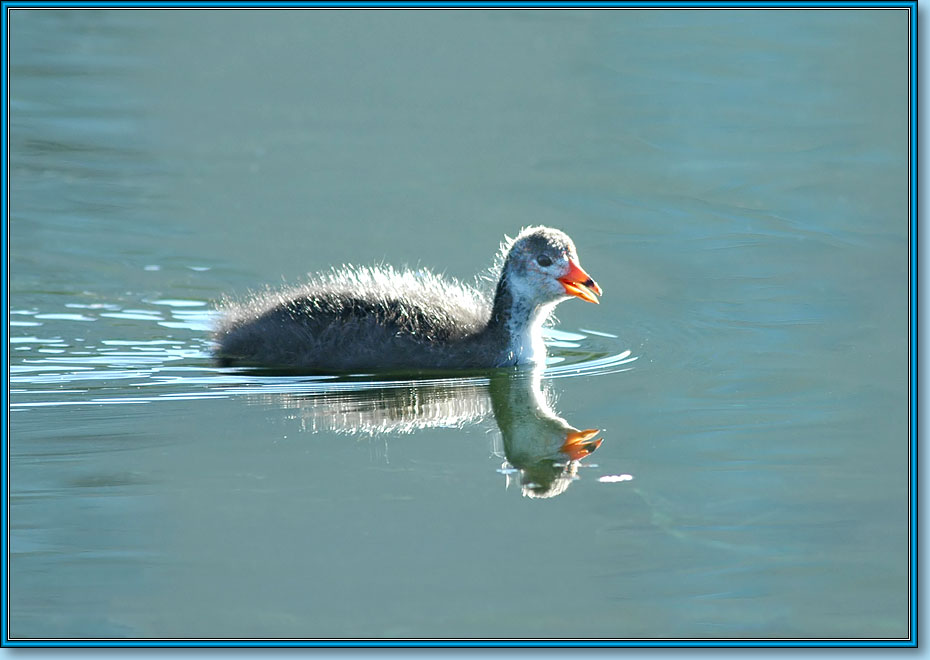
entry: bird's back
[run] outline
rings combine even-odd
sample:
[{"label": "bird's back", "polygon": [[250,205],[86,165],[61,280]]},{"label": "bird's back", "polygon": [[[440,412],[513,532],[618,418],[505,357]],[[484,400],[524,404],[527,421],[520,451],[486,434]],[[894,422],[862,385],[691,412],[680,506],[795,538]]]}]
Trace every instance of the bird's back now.
[{"label": "bird's back", "polygon": [[490,309],[487,297],[479,289],[424,271],[395,270],[391,268],[348,268],[315,277],[302,287],[282,292],[270,292],[254,297],[244,304],[226,305],[222,323],[216,335],[218,357],[224,364],[261,364],[329,371],[381,368],[439,368],[486,361],[487,356],[472,355],[482,350],[476,339],[487,324]]}]

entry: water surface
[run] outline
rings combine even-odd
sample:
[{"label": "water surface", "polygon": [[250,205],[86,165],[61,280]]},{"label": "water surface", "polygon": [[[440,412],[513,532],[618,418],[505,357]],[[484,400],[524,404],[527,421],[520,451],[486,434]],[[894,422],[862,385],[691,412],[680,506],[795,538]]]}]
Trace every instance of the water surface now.
[{"label": "water surface", "polygon": [[[314,11],[13,11],[11,15],[10,633],[13,638],[320,637],[722,638],[901,637],[908,635],[908,409],[907,13],[903,11],[320,12]],[[346,262],[422,265],[466,279],[489,266],[502,236],[538,222],[560,227],[574,238],[584,265],[606,292],[598,307],[573,300],[559,307],[546,374],[481,374],[458,378],[325,378],[217,368],[208,357],[214,301]],[[602,443],[585,455],[562,450],[571,430],[599,429]]]}]

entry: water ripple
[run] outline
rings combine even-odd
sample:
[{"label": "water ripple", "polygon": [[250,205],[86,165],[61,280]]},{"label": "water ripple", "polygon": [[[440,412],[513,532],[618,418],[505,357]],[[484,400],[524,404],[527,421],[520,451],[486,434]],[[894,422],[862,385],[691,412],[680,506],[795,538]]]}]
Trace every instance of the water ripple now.
[{"label": "water ripple", "polygon": [[[260,394],[292,396],[349,393],[403,387],[467,388],[486,385],[490,380],[487,371],[452,377],[441,374],[396,374],[389,376],[367,373],[339,377],[328,375],[279,375],[256,369],[215,367],[211,359],[208,331],[216,315],[203,300],[147,299],[125,307],[111,303],[67,303],[65,308],[82,310],[79,314],[58,311],[16,310],[20,316],[41,319],[43,336],[25,335],[9,339],[18,351],[10,370],[12,409],[25,409],[53,406],[135,404],[166,400],[196,400]],[[617,335],[595,330],[566,331],[546,328],[546,341],[550,354],[543,379],[610,374],[630,370],[637,358],[628,350],[619,350]],[[74,336],[72,321],[99,321],[90,327],[112,333],[107,337]],[[108,318],[129,321],[118,326],[121,337],[112,336],[117,329]],[[166,334],[165,329],[182,332]]]}]

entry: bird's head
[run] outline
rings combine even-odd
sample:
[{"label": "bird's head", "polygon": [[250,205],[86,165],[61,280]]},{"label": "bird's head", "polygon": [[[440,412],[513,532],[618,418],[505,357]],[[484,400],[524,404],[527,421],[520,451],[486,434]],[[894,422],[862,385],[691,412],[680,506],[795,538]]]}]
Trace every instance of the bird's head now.
[{"label": "bird's head", "polygon": [[530,227],[523,230],[509,245],[504,264],[504,272],[508,279],[512,293],[538,305],[557,302],[573,296],[592,303],[599,303],[597,296],[602,294],[601,288],[581,267],[574,243],[566,234],[556,229],[544,227]]}]

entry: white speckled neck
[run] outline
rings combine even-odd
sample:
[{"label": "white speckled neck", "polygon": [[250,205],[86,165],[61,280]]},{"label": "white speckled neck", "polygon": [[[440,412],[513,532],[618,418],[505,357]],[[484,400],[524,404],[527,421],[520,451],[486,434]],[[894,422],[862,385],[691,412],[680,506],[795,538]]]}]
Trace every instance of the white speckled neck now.
[{"label": "white speckled neck", "polygon": [[509,336],[508,350],[513,356],[516,364],[544,364],[546,355],[546,350],[541,331],[542,327],[556,303],[529,307],[519,306],[515,304],[506,326]]}]

